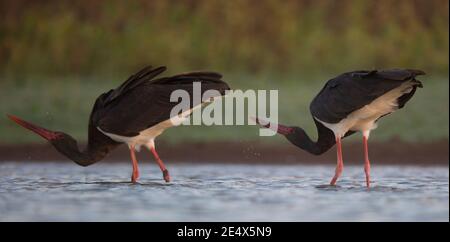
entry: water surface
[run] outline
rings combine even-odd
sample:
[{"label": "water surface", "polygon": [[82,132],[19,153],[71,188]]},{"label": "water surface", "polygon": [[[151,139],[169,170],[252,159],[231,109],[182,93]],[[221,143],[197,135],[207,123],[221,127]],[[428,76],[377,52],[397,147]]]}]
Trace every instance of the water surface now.
[{"label": "water surface", "polygon": [[373,185],[370,190],[365,189],[363,166],[346,166],[341,180],[335,188],[327,185],[333,174],[334,166],[314,166],[294,165],[286,166],[258,165],[210,165],[168,164],[173,181],[165,184],[156,164],[141,164],[141,175],[140,184],[129,184],[131,165],[127,163],[120,164],[102,163],[84,168],[65,161],[58,162],[28,163],[24,161],[0,163],[0,221],[449,221],[449,167],[381,166],[372,166]]}]

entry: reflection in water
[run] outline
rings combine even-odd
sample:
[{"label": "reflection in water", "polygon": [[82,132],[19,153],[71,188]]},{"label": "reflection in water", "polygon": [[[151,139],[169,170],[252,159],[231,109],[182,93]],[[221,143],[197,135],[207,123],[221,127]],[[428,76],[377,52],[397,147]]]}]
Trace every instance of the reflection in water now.
[{"label": "reflection in water", "polygon": [[128,183],[131,170],[130,164],[109,164],[105,163],[86,168],[78,167],[68,162],[54,163],[39,163],[9,162],[0,164],[0,221],[23,221],[27,220],[44,221],[69,221],[73,220],[90,221],[96,220],[109,221],[211,221],[260,221],[264,220],[275,221],[388,221],[441,220],[448,221],[449,207],[448,167],[415,167],[377,166],[373,167],[374,182],[369,190],[364,185],[364,174],[361,167],[347,166],[342,178],[336,186],[326,185],[332,175],[333,167],[323,166],[216,165],[170,165],[174,181],[166,184],[161,178],[160,172],[156,166],[143,164],[139,184]]}]

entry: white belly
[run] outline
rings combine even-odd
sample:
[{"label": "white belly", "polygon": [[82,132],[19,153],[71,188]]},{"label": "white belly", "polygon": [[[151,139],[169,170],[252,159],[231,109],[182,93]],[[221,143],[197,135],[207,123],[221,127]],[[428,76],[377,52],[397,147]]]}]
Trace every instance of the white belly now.
[{"label": "white belly", "polygon": [[345,118],[338,123],[327,123],[322,121],[315,117],[314,118],[320,122],[326,127],[333,131],[336,137],[342,137],[349,131],[354,131],[369,132],[377,127],[376,120],[382,116],[393,112],[397,110],[398,106],[397,99],[401,96],[412,91],[412,84],[409,82],[405,82],[400,86],[390,91],[376,99],[369,104],[351,113]]},{"label": "white belly", "polygon": [[104,131],[99,127],[97,127],[98,130],[116,142],[125,143],[131,148],[134,147],[135,150],[139,151],[142,145],[149,147],[154,147],[154,139],[162,133],[166,129],[180,124],[189,117],[193,110],[200,107],[202,105],[198,105],[192,109],[184,112],[172,118],[159,123],[151,127],[140,132],[139,135],[131,137],[123,136],[111,133]]}]

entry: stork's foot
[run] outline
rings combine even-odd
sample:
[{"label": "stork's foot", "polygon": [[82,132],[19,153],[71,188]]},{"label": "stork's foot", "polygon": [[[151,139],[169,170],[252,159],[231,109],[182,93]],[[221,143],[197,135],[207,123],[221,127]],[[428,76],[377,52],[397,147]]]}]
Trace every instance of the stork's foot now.
[{"label": "stork's foot", "polygon": [[330,183],[330,185],[335,186],[338,179],[341,175],[343,171],[343,165],[339,164],[338,165],[336,168],[335,174]]},{"label": "stork's foot", "polygon": [[337,181],[338,177],[335,176],[335,178],[334,176],[330,182],[330,185],[333,186],[335,186]]},{"label": "stork's foot", "polygon": [[366,184],[367,188],[370,188],[370,164],[366,163],[365,167],[364,171],[365,169],[366,180]]},{"label": "stork's foot", "polygon": [[139,172],[138,163],[135,154],[135,150],[134,146],[130,146],[130,153],[132,161],[132,172],[131,181],[132,183],[136,183],[138,178],[139,178]]},{"label": "stork's foot", "polygon": [[334,176],[330,182],[330,185],[333,186],[335,186],[337,181],[337,178],[335,177]]},{"label": "stork's foot", "polygon": [[364,168],[366,179],[366,184],[367,188],[370,188],[370,164],[368,152],[368,143],[369,131],[365,131],[363,137],[364,150],[365,158],[365,164]]},{"label": "stork's foot", "polygon": [[339,136],[336,138],[337,150],[337,163],[335,171],[335,174],[330,183],[330,185],[335,186],[338,178],[340,177],[343,171],[344,165],[342,156],[342,152],[341,139]]},{"label": "stork's foot", "polygon": [[171,178],[170,179],[169,171],[166,169],[162,171],[164,180],[167,182],[170,182]]},{"label": "stork's foot", "polygon": [[133,172],[131,178],[131,182],[133,183],[137,183],[137,181],[139,178],[139,172],[137,171],[135,172]]}]

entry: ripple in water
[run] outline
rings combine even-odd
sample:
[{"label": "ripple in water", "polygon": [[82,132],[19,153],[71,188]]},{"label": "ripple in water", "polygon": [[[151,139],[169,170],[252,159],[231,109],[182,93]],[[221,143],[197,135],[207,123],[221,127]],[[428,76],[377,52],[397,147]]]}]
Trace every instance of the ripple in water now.
[{"label": "ripple in water", "polygon": [[363,169],[358,166],[347,166],[337,187],[326,184],[333,175],[334,168],[330,166],[319,166],[219,165],[169,165],[173,181],[165,184],[158,169],[154,164],[141,164],[141,178],[139,184],[129,184],[131,164],[110,164],[104,163],[86,168],[78,167],[68,162],[52,163],[38,163],[9,162],[0,164],[0,221],[7,221],[262,221],[449,221],[449,172],[448,167],[422,167],[374,166],[372,170],[373,183],[369,190],[365,186]]}]

